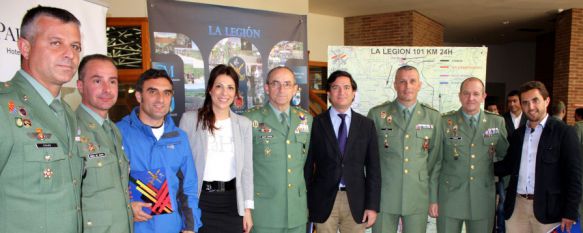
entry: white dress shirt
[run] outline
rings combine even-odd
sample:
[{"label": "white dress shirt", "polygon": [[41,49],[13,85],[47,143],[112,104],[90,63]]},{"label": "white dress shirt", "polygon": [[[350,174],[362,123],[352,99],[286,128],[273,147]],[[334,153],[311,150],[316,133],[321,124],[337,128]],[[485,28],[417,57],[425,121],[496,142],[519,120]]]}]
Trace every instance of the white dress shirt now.
[{"label": "white dress shirt", "polygon": [[216,120],[215,125],[218,129],[214,130],[214,135],[207,131],[208,138],[207,145],[208,150],[206,160],[203,177],[203,181],[220,181],[224,182],[229,181],[236,177],[236,161],[234,147],[233,131],[230,117],[223,120]]},{"label": "white dress shirt", "polygon": [[543,119],[534,129],[529,127],[529,121],[527,121],[521,156],[519,173],[517,189],[517,194],[534,194],[535,183],[536,161],[538,146],[541,136],[549,115],[547,114]]},{"label": "white dress shirt", "polygon": [[[334,107],[330,107],[330,111],[329,112],[332,124],[335,134],[336,138],[338,138],[338,133],[339,129],[342,119],[337,115],[341,113],[337,111]],[[349,109],[343,114],[346,114],[345,118],[346,132],[347,137],[349,134],[350,125],[351,121],[351,109]]]},{"label": "white dress shirt", "polygon": [[520,120],[522,116],[522,110],[520,114],[516,116],[511,112],[510,113],[511,118],[514,126],[514,129],[517,129],[518,128],[520,124]]}]

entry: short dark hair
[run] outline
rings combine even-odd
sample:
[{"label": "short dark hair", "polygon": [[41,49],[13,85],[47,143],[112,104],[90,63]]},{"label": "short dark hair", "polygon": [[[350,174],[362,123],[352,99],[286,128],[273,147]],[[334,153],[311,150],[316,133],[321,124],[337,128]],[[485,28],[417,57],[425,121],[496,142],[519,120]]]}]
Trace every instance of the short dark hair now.
[{"label": "short dark hair", "polygon": [[294,77],[294,84],[296,83],[295,76],[295,75],[294,71],[290,68],[286,66],[278,66],[270,70],[267,74],[266,83],[269,84],[269,81],[272,74],[276,71],[282,69],[288,70]]},{"label": "short dark hair", "polygon": [[[520,87],[518,90],[520,94],[520,95],[531,90],[535,89],[539,90],[540,93],[544,99],[547,99],[549,97],[549,93],[543,83],[539,81],[529,81],[520,86]],[[519,99],[521,99],[521,96],[519,96]]]},{"label": "short dark hair", "polygon": [[108,61],[114,64],[114,63],[113,59],[105,55],[101,54],[91,54],[93,55],[88,55],[84,57],[83,58],[79,64],[79,68],[78,69],[79,73],[78,78],[79,80],[83,80],[85,73],[85,69],[88,62],[95,60]]},{"label": "short dark hair", "polygon": [[462,81],[462,83],[460,85],[460,92],[461,94],[464,84],[465,84],[470,81],[477,81],[481,84],[482,88],[482,93],[485,93],[485,86],[482,80],[476,77],[469,77]]},{"label": "short dark hair", "polygon": [[148,80],[153,79],[163,78],[169,81],[172,86],[173,86],[173,82],[165,70],[153,69],[151,68],[142,73],[139,78],[136,84],[135,89],[137,92],[142,92],[144,82]]},{"label": "short dark hair", "polygon": [[565,110],[566,108],[565,103],[563,101],[559,100],[558,101],[554,101],[551,105],[551,114],[554,115],[558,114]]},{"label": "short dark hair", "polygon": [[326,91],[330,91],[331,87],[331,83],[335,82],[337,78],[341,77],[345,77],[349,78],[352,88],[355,92],[357,89],[357,85],[352,76],[349,72],[344,71],[340,70],[337,70],[330,74],[327,80],[326,89]]},{"label": "short dark hair", "polygon": [[24,16],[21,23],[20,30],[20,36],[28,40],[34,40],[35,32],[35,21],[41,16],[47,16],[52,17],[58,19],[64,23],[74,23],[80,26],[81,24],[79,20],[70,12],[61,8],[49,7],[38,5],[37,7],[29,9]]},{"label": "short dark hair", "polygon": [[400,67],[396,70],[396,74],[400,72],[401,71],[409,71],[413,70],[417,72],[418,75],[419,73],[419,72],[416,67],[408,65],[404,65]]},{"label": "short dark hair", "polygon": [[518,98],[520,94],[518,90],[514,89],[516,90],[512,90],[507,94],[507,98],[513,96],[518,96]]},{"label": "short dark hair", "polygon": [[583,119],[583,108],[577,108],[575,111],[575,115]]}]

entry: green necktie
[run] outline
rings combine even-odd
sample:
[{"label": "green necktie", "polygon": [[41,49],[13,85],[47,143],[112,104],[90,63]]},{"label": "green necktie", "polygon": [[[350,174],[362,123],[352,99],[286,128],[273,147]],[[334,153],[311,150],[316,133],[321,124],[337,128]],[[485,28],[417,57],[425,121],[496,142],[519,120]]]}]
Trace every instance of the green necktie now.
[{"label": "green necktie", "polygon": [[113,128],[112,122],[108,119],[106,119],[103,123],[103,128],[104,130],[110,138],[110,140],[108,140],[108,144],[111,143],[109,146],[112,148],[113,152],[117,154],[116,141],[117,141]]},{"label": "green necktie", "polygon": [[64,127],[66,124],[65,114],[63,105],[60,100],[56,99],[54,99],[49,106],[53,111],[56,115],[59,120]]},{"label": "green necktie", "polygon": [[280,112],[281,119],[281,123],[285,128],[287,133],[288,130],[289,132],[289,123],[287,119],[287,114],[283,112],[281,114]]},{"label": "green necktie", "polygon": [[403,111],[405,122],[406,123],[408,123],[410,118],[410,111],[408,109],[404,109]]},{"label": "green necktie", "polygon": [[470,118],[470,124],[471,128],[475,130],[476,128],[476,120],[473,116],[471,117]]}]

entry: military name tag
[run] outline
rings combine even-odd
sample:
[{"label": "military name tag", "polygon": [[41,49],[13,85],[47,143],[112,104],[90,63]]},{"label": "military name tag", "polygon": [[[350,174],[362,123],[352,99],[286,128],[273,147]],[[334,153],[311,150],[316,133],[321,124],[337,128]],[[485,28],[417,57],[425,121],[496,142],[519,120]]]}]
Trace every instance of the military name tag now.
[{"label": "military name tag", "polygon": [[93,153],[88,155],[88,159],[101,158],[105,157],[105,153]]},{"label": "military name tag", "polygon": [[57,148],[58,146],[58,144],[56,143],[37,143],[36,146],[38,148]]},{"label": "military name tag", "polygon": [[462,140],[462,137],[456,136],[452,136],[454,137],[449,137],[449,140]]},{"label": "military name tag", "polygon": [[260,138],[263,139],[269,139],[273,138],[273,135],[261,135]]},{"label": "military name tag", "polygon": [[390,128],[381,128],[382,131],[391,131],[394,129]]}]

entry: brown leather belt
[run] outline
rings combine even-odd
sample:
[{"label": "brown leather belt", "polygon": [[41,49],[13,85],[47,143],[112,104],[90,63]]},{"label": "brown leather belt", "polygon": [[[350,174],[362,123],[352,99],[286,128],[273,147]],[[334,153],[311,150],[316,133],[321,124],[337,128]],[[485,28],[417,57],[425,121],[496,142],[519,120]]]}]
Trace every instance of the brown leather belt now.
[{"label": "brown leather belt", "polygon": [[534,198],[534,194],[517,194],[520,196],[528,200],[533,200]]}]

